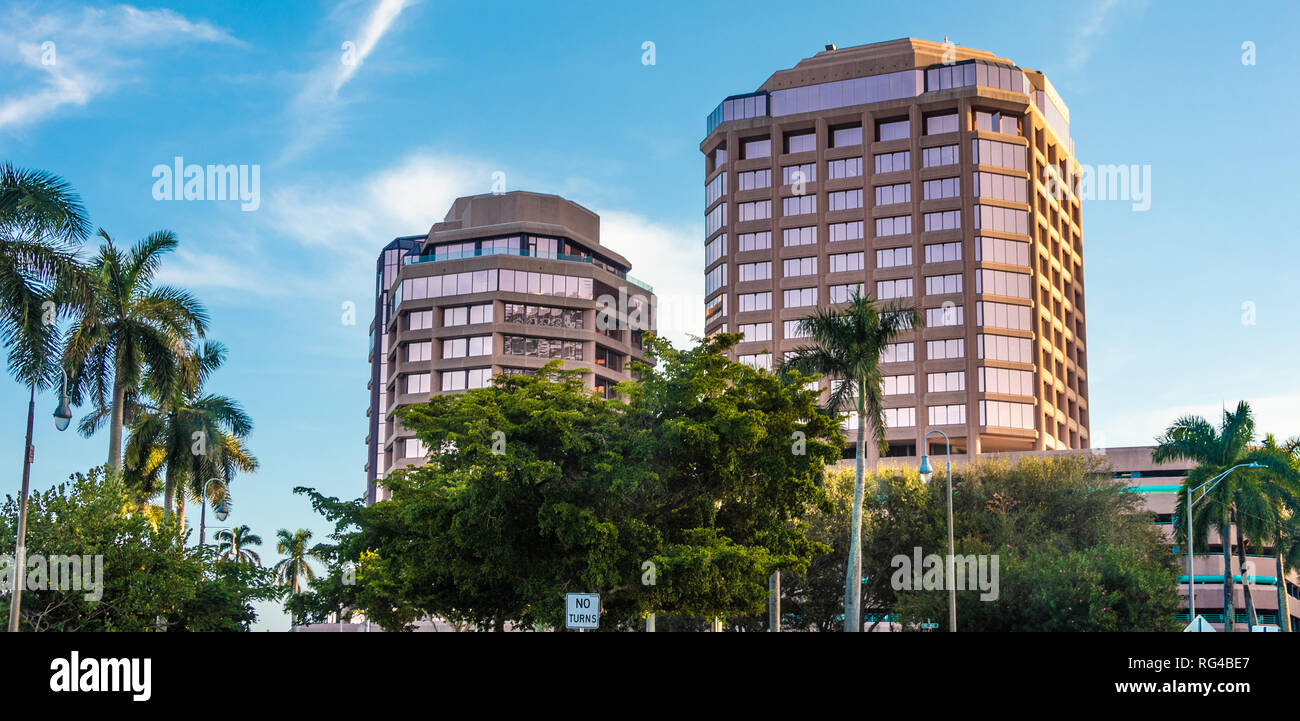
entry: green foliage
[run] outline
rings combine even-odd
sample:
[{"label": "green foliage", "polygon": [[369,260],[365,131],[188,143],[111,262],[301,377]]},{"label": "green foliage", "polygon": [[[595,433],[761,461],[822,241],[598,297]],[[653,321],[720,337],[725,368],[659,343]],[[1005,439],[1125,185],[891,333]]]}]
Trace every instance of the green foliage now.
[{"label": "green foliage", "polygon": [[[1113,478],[1103,460],[1088,454],[1008,461],[984,460],[953,474],[956,554],[999,555],[999,598],[983,602],[978,590],[958,591],[959,628],[964,631],[1172,630],[1179,605],[1174,558],[1168,543],[1152,525],[1139,497]],[[947,554],[946,480],[939,474],[926,485],[912,469],[884,469],[868,478],[863,527],[865,615],[876,622],[892,614],[909,630],[926,621],[947,628],[947,591],[895,590],[892,586],[894,556],[911,556],[917,546],[926,554]],[[832,552],[814,560],[807,575],[783,578],[783,625],[790,629],[834,630],[841,621],[842,607],[834,596],[835,582],[844,572],[852,471],[838,468],[827,479],[829,506],[816,509],[809,518],[810,536],[834,547]]]},{"label": "green foliage", "polygon": [[[815,393],[727,359],[724,353],[738,337],[721,335],[683,352],[656,338],[648,342],[658,368],[637,367],[640,379],[619,385],[627,401],[603,399],[584,388],[579,373],[550,364],[535,376],[499,377],[493,387],[444,396],[400,411],[401,421],[436,452],[428,464],[392,474],[384,480],[393,498],[369,507],[300,489],[336,527],[332,545],[318,547],[330,562],[330,573],[312,583],[313,591],[289,602],[294,613],[315,620],[342,608],[357,608],[385,628],[398,629],[429,615],[482,627],[562,627],[565,592],[601,592],[604,630],[636,626],[650,612],[715,618],[758,611],[766,600],[766,577],[776,568],[804,569],[821,546],[806,537],[801,519],[807,505],[817,501],[825,464],[838,456],[841,440],[835,420],[817,411]],[[654,564],[655,584],[642,583],[645,562]],[[356,572],[353,585],[343,580],[350,568]]]},{"label": "green foliage", "polygon": [[[76,474],[67,482],[30,498],[26,544],[27,554],[103,556],[102,598],[87,600],[85,590],[24,590],[20,630],[61,631],[155,631],[161,618],[169,630],[247,630],[256,618],[251,602],[278,597],[267,573],[250,566],[215,560],[211,553],[184,548],[175,519],[161,519],[136,503],[135,496],[115,474],[96,468],[87,475]],[[18,510],[16,501],[10,496],[0,513],[0,554],[14,554]],[[0,608],[0,617],[7,619],[9,603]]]},{"label": "green foliage", "polygon": [[21,169],[4,162],[0,167],[0,343],[6,350],[8,369],[23,385],[41,387],[62,377],[52,359],[58,357],[58,328],[46,316],[45,302],[50,301],[57,303],[57,316],[62,319],[75,307],[90,302],[91,280],[77,258],[77,249],[89,233],[90,225],[80,198],[63,179],[44,171]]}]

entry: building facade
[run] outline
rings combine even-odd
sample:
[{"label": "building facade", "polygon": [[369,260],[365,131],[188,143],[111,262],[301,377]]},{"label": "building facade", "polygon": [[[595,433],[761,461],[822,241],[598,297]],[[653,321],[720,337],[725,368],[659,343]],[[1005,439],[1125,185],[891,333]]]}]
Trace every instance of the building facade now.
[{"label": "building facade", "polygon": [[489,386],[495,375],[532,373],[556,358],[567,368],[583,371],[586,387],[612,398],[615,383],[631,378],[629,362],[643,359],[643,334],[655,328],[656,300],[651,287],[629,276],[630,262],[601,244],[599,216],[584,207],[557,196],[524,192],[459,197],[442,222],[434,224],[427,235],[398,238],[384,248],[378,260],[375,315],[371,328],[371,395],[366,500],[372,503],[387,497],[381,481],[389,471],[424,462],[429,450],[392,415],[396,409],[442,394]]},{"label": "building facade", "polygon": [[[700,151],[705,155],[705,332],[743,332],[733,354],[740,361],[773,368],[786,353],[804,343],[796,324],[816,306],[841,306],[855,293],[914,306],[926,319],[925,329],[907,332],[882,358],[889,456],[916,456],[929,429],[944,430],[958,454],[1089,448],[1081,215],[1068,110],[1044,75],[982,51],[911,39],[840,49],[832,47],[771,76],[756,92],[726,98],[710,116]],[[867,462],[879,460],[873,447]]]}]

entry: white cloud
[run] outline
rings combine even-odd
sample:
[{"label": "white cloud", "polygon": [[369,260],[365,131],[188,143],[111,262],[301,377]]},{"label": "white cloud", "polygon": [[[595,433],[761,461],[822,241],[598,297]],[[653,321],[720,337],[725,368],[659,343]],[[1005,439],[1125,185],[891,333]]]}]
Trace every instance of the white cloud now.
[{"label": "white cloud", "polygon": [[1120,4],[1120,0],[1099,0],[1087,8],[1087,17],[1076,27],[1070,43],[1070,52],[1066,65],[1071,69],[1076,70],[1082,67],[1092,54],[1094,44],[1105,32],[1110,13]]},{"label": "white cloud", "polygon": [[703,249],[697,239],[703,237],[703,227],[674,227],[654,222],[638,214],[626,211],[593,209],[601,216],[601,244],[627,258],[632,266],[631,275],[652,285],[658,300],[657,332],[679,347],[689,343],[689,335],[703,336]]},{"label": "white cloud", "polygon": [[126,4],[105,9],[83,8],[80,12],[56,13],[34,16],[8,9],[0,17],[0,49],[0,63],[15,68],[8,73],[15,81],[10,94],[0,101],[0,129],[14,128],[43,120],[65,106],[84,106],[96,97],[112,92],[140,61],[141,51],[147,48],[194,43],[240,43],[226,31],[205,21],[192,21],[170,10],[141,10]]},{"label": "white cloud", "polygon": [[288,109],[293,130],[292,138],[281,155],[281,163],[290,160],[320,143],[341,124],[338,115],[340,107],[339,91],[354,77],[361,66],[403,11],[412,4],[412,0],[378,0],[363,22],[344,37],[338,52],[329,52],[326,61],[307,76],[301,89],[291,102]]},{"label": "white cloud", "polygon": [[[350,299],[373,284],[374,263],[380,248],[397,236],[427,233],[432,224],[442,219],[455,197],[489,190],[491,171],[485,162],[419,150],[391,166],[365,176],[312,176],[310,181],[276,188],[263,197],[261,209],[254,213],[234,212],[210,225],[204,243],[218,244],[227,250],[216,253],[182,249],[165,267],[165,282],[183,284],[188,288],[238,291],[251,301],[287,295],[305,298]],[[231,217],[238,226],[221,228]]]}]

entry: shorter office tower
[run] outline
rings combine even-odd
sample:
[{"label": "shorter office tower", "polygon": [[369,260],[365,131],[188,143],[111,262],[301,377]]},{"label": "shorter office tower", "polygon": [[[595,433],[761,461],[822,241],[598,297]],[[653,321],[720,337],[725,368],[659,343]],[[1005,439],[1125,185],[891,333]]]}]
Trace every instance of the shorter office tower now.
[{"label": "shorter office tower", "polygon": [[583,371],[586,387],[611,398],[616,383],[630,378],[630,361],[643,359],[643,333],[654,330],[656,299],[650,286],[629,276],[630,262],[600,244],[600,217],[586,208],[558,196],[524,192],[459,197],[442,222],[434,224],[427,235],[398,238],[384,248],[377,262],[375,317],[371,327],[371,369],[366,501],[372,503],[386,497],[381,481],[389,471],[424,462],[429,450],[392,415],[398,408],[428,400],[431,396],[487,386],[499,374],[530,374],[556,358],[567,368]]}]

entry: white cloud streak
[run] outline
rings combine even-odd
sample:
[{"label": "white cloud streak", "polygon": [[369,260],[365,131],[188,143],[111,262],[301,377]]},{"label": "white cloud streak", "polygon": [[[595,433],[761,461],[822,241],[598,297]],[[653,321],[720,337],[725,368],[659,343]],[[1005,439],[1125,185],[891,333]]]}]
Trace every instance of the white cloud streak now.
[{"label": "white cloud streak", "polygon": [[141,10],[126,4],[105,9],[83,8],[79,12],[55,13],[33,16],[11,9],[0,15],[0,65],[9,66],[10,85],[6,97],[0,100],[0,130],[13,129],[43,121],[67,106],[85,106],[95,98],[113,92],[141,61],[144,50],[196,43],[241,43],[226,31],[205,21],[192,21],[171,10]]},{"label": "white cloud streak", "polygon": [[339,51],[329,53],[327,61],[308,74],[302,88],[289,104],[288,111],[292,133],[291,139],[282,152],[280,162],[287,162],[316,146],[340,126],[339,112],[342,105],[338,92],[356,76],[357,71],[392,27],[403,11],[412,4],[412,0],[378,0],[363,22],[344,38]]}]

